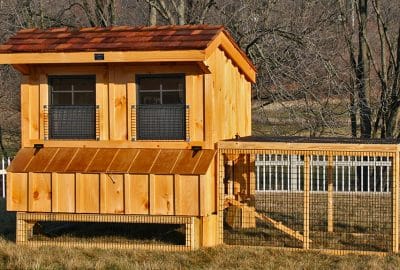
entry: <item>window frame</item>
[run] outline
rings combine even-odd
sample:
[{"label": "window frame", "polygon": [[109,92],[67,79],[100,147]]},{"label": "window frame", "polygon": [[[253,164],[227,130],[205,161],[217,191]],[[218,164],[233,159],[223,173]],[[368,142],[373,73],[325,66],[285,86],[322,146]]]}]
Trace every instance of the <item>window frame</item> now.
[{"label": "window frame", "polygon": [[94,74],[78,74],[74,75],[48,75],[47,82],[48,80],[49,96],[49,105],[54,105],[53,102],[53,95],[54,89],[52,84],[52,80],[57,79],[89,79],[93,81],[94,86],[93,91],[85,90],[74,90],[73,84],[72,87],[70,90],[64,90],[54,91],[57,93],[71,93],[71,104],[65,105],[67,104],[62,104],[64,106],[80,106],[75,104],[74,103],[74,93],[93,93],[93,104],[89,104],[92,105],[96,105],[96,75]]},{"label": "window frame", "polygon": [[[134,140],[143,141],[189,141],[188,130],[188,111],[187,98],[186,73],[158,73],[156,74],[136,74],[135,78],[136,92],[136,105],[134,106],[135,112],[135,131]],[[154,108],[155,111],[164,109],[171,112],[171,110],[183,110],[181,116],[176,119],[178,123],[182,122],[181,128],[175,131],[165,131],[163,123],[159,126],[160,130],[155,133],[160,133],[167,132],[166,136],[155,136],[143,137],[146,131],[142,130],[144,121],[141,118],[140,113],[143,107],[145,107],[149,109]],[[159,85],[159,90],[141,90],[140,87],[142,79],[150,79],[153,78],[157,79],[170,78],[176,78],[182,83],[183,89],[163,89],[161,81]],[[159,93],[160,103],[141,103],[141,92],[154,92]],[[164,103],[162,97],[165,92],[175,92],[179,93],[178,95],[179,102],[173,103]],[[182,136],[174,137],[173,132],[182,132]],[[179,95],[182,91],[182,99]],[[160,121],[161,118],[155,121]]]},{"label": "window frame", "polygon": [[[48,121],[47,124],[47,139],[54,140],[98,140],[97,127],[98,123],[97,114],[96,85],[97,79],[95,74],[75,74],[51,75],[47,75],[48,95],[48,103],[46,111]],[[89,80],[90,87],[94,90],[75,90],[73,81],[69,90],[54,90],[54,81],[55,79],[84,80]],[[58,111],[62,112],[65,116],[66,112],[70,111],[71,120],[75,120],[73,124],[67,126],[76,127],[76,131],[74,128],[63,130],[61,123],[66,120],[61,118],[59,123],[56,117]],[[62,104],[54,104],[54,93],[70,93],[70,103]],[[76,98],[75,93],[91,93],[92,95],[87,104],[76,104]],[[76,116],[78,112],[74,112],[74,106],[78,111],[83,109],[83,112],[87,112],[87,115],[80,115],[83,117],[78,119],[74,119],[74,115]],[[89,123],[86,127],[91,127],[86,130],[75,123],[81,122],[84,119],[91,122],[83,122],[85,123]],[[79,130],[84,130],[84,132],[80,134]],[[53,115],[56,119],[52,119]],[[72,136],[70,133],[72,129]],[[54,127],[57,131],[53,130]]]},{"label": "window frame", "polygon": [[[157,105],[178,104],[186,104],[186,75],[183,73],[160,73],[158,74],[138,74],[137,73],[135,82],[136,86],[136,96],[137,94],[136,103],[138,105],[143,105],[145,104],[140,102],[141,92],[145,91],[146,92],[152,92],[159,93],[160,97],[160,103],[152,104],[146,104],[149,105]],[[182,79],[183,87],[183,99],[182,103],[163,103],[163,93],[172,92],[178,92],[179,94],[180,90],[179,89],[175,90],[165,90],[162,88],[162,84],[159,85],[160,89],[156,90],[141,90],[140,87],[140,80],[144,79],[148,79],[151,78],[178,78]]]}]

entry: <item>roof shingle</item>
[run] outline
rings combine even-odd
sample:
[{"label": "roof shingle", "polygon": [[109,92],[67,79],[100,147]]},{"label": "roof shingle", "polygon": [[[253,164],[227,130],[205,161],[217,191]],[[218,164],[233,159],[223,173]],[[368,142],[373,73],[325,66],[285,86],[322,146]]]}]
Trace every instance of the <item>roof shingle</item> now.
[{"label": "roof shingle", "polygon": [[0,53],[17,53],[40,52],[66,52],[89,51],[117,51],[182,50],[202,50],[206,48],[221,31],[225,31],[222,26],[208,25],[185,25],[183,26],[163,26],[141,27],[118,26],[103,28],[96,27],[92,28],[72,29],[68,28],[40,29],[24,29],[18,32],[2,45],[0,45]]}]

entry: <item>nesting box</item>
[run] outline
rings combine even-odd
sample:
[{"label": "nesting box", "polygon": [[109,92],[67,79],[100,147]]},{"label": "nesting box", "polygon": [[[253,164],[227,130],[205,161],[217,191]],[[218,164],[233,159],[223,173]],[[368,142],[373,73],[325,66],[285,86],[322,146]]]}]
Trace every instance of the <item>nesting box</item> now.
[{"label": "nesting box", "polygon": [[[251,134],[251,85],[255,80],[255,68],[224,28],[220,26],[195,25],[191,26],[122,27],[70,29],[66,28],[21,30],[0,47],[0,64],[10,64],[22,74],[21,93],[21,147],[7,172],[7,210],[19,212],[19,220],[24,223],[24,213],[38,214],[37,220],[51,216],[56,219],[58,213],[67,213],[69,217],[84,220],[82,214],[98,215],[99,220],[106,215],[142,215],[145,222],[163,222],[165,215],[172,224],[174,216],[195,218],[197,222],[192,223],[197,246],[210,246],[219,243],[215,233],[218,229],[217,214],[217,176],[215,144],[220,140]],[[25,236],[17,234],[22,242]]]}]

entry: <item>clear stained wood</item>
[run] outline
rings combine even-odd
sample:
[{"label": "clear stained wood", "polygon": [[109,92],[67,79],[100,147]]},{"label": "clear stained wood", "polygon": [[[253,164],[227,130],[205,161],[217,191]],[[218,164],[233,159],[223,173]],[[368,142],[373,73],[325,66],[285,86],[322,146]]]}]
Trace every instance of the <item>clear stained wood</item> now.
[{"label": "clear stained wood", "polygon": [[71,173],[120,173],[143,174],[189,174],[202,175],[206,173],[215,156],[216,151],[212,150],[201,150],[197,151],[193,150],[153,149],[131,149],[109,148],[49,148],[45,147],[41,149],[22,148],[17,154],[11,165],[8,169],[8,172],[21,173],[35,172],[42,173],[51,173],[55,172],[62,173],[66,172]]},{"label": "clear stained wood", "polygon": [[180,175],[164,174],[160,175],[148,174],[121,174],[99,173],[9,173],[10,178],[7,184],[7,210],[12,211],[49,212],[55,213],[118,214],[159,215],[200,216],[206,216],[215,212],[215,197],[212,190],[213,175],[209,172],[205,175]]}]

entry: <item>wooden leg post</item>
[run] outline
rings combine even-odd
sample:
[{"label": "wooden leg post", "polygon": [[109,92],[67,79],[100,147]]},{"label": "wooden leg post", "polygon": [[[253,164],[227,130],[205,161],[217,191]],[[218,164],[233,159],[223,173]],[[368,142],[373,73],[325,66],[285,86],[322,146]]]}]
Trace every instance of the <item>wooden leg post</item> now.
[{"label": "wooden leg post", "polygon": [[399,152],[396,152],[396,154],[393,161],[393,171],[392,198],[392,202],[393,218],[392,225],[393,223],[392,242],[392,250],[395,254],[399,252],[399,197],[399,184],[400,162],[400,157]]},{"label": "wooden leg post", "polygon": [[36,222],[28,221],[24,220],[19,213],[17,213],[16,228],[16,243],[21,244],[28,242],[29,238],[31,238],[33,235],[33,228]]},{"label": "wooden leg post", "polygon": [[305,249],[309,249],[310,247],[310,239],[309,235],[310,231],[310,174],[310,161],[309,159],[310,157],[307,153],[304,157],[304,207],[303,211],[304,219],[303,223],[304,229],[303,236],[304,234],[303,248]]},{"label": "wooden leg post", "polygon": [[328,170],[327,174],[328,178],[328,195],[327,200],[328,204],[327,209],[327,217],[328,229],[327,227],[328,232],[333,232],[334,225],[333,216],[333,167],[333,156],[330,152],[328,155],[328,165],[327,170]]}]

